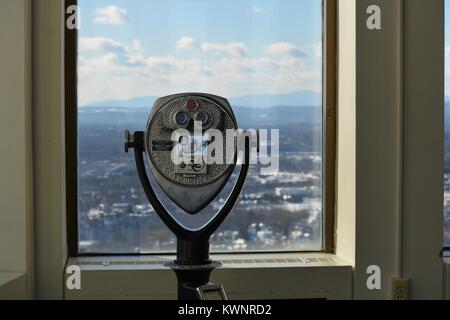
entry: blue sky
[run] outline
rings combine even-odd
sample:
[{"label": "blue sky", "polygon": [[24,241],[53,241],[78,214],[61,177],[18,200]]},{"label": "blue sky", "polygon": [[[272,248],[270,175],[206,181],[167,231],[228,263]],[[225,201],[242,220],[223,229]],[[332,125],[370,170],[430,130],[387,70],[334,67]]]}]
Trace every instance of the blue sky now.
[{"label": "blue sky", "polygon": [[204,91],[229,97],[257,94],[272,94],[287,93],[302,90],[321,91],[321,51],[322,23],[321,0],[167,0],[163,1],[135,0],[79,0],[81,15],[81,29],[79,35],[79,99],[81,105],[103,100],[126,99],[142,96],[158,96],[184,91]]}]

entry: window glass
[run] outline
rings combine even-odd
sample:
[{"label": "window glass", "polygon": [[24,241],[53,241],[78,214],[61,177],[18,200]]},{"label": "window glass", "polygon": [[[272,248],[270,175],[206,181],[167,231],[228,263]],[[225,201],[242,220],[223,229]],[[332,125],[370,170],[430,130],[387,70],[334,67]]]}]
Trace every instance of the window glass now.
[{"label": "window glass", "polygon": [[444,246],[450,247],[450,59],[450,1],[446,0],[445,5],[446,5],[445,14],[445,164],[444,187],[444,217],[445,221],[444,238]]},{"label": "window glass", "polygon": [[[279,129],[280,139],[279,171],[263,176],[258,166],[252,166],[241,200],[222,226],[214,235],[211,242],[213,251],[313,251],[322,249],[323,217],[322,192],[322,56],[323,13],[321,0],[238,0],[176,0],[154,1],[130,0],[79,0],[81,27],[78,34],[78,211],[80,253],[129,253],[174,252],[176,247],[175,238],[163,224],[148,203],[137,177],[133,156],[123,152],[124,130],[144,130],[153,103],[158,97],[183,92],[203,92],[222,96],[230,100],[241,128]],[[212,208],[219,208],[224,199],[219,196]]]}]

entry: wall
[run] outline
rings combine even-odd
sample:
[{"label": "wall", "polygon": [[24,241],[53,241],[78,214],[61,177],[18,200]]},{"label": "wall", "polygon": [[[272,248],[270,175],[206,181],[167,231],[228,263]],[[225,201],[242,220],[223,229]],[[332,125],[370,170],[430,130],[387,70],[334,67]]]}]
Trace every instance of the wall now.
[{"label": "wall", "polygon": [[[444,61],[443,30],[443,0],[424,1],[420,0],[358,0],[356,6],[356,200],[355,299],[390,299],[392,295],[392,278],[397,277],[411,278],[411,299],[442,299],[442,262],[438,255],[442,247],[443,213],[442,203],[443,187],[443,85]],[[366,23],[368,5],[379,5],[382,11],[382,30],[368,30]],[[379,265],[382,271],[382,290],[368,290],[366,283],[368,276],[366,272],[369,265]]]},{"label": "wall", "polygon": [[2,62],[0,66],[0,135],[2,139],[0,146],[0,213],[0,274],[21,274],[26,276],[25,281],[21,280],[14,289],[14,297],[31,297],[33,293],[33,281],[32,262],[33,258],[32,241],[32,220],[33,200],[31,124],[31,43],[30,2],[26,0],[0,1],[0,37]]},{"label": "wall", "polygon": [[63,11],[62,1],[48,0],[33,1],[33,101],[34,107],[33,120],[34,126],[33,131],[35,151],[34,159],[35,175],[35,205],[36,279],[37,297],[41,299],[63,299],[63,272],[66,259],[66,248],[64,158],[64,101],[63,58]]},{"label": "wall", "polygon": [[440,299],[442,290],[442,260],[439,255],[442,248],[443,238],[443,213],[444,130],[444,0],[428,0],[425,7],[422,0],[406,0],[404,4],[404,23],[405,30],[404,43],[404,167],[403,210],[404,214],[403,225],[403,274],[414,279],[412,286],[412,297],[419,299]]},{"label": "wall", "polygon": [[[356,7],[356,146],[357,153],[356,160],[356,250],[355,297],[363,299],[390,299],[391,280],[399,274],[398,268],[401,246],[399,238],[401,207],[401,107],[401,90],[399,84],[402,78],[400,49],[401,45],[401,9],[399,0],[358,0]],[[366,284],[367,268],[372,265],[378,265],[382,271],[382,290],[369,291]],[[366,11],[370,5],[379,5],[382,13],[382,30],[369,30],[366,26],[367,16]]]},{"label": "wall", "polygon": [[338,53],[338,106],[337,173],[338,177],[337,182],[337,222],[336,242],[337,254],[354,265],[355,261],[356,212],[355,203],[356,181],[355,172],[356,174],[356,31],[355,27],[356,11],[356,0],[339,1],[339,16],[338,39],[339,46]]}]

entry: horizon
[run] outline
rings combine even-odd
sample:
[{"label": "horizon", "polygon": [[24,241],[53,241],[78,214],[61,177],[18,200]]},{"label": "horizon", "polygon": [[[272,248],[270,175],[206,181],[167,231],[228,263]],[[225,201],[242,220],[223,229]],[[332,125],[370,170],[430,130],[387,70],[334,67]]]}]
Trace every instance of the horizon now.
[{"label": "horizon", "polygon": [[[226,98],[232,105],[240,107],[254,107],[261,108],[284,107],[319,107],[322,105],[321,101],[322,97],[321,95],[311,91],[295,91],[287,94],[276,94],[272,95],[268,94],[254,95],[247,95],[243,96]],[[153,106],[156,100],[164,96],[140,96],[138,97],[133,97],[129,99],[119,100],[113,100],[95,101],[89,104],[79,106],[79,108],[100,107],[113,107],[134,108],[147,107],[149,103]],[[277,101],[285,99],[291,100],[288,102],[273,103],[271,104],[266,101],[261,105],[246,105],[246,103],[238,102],[235,101],[244,101],[247,99],[253,100],[264,99],[268,98]],[[289,96],[302,95],[305,94],[313,95],[302,100],[310,100],[308,101],[299,101],[300,99],[295,99],[289,98]],[[146,105],[138,105],[145,100]]]}]

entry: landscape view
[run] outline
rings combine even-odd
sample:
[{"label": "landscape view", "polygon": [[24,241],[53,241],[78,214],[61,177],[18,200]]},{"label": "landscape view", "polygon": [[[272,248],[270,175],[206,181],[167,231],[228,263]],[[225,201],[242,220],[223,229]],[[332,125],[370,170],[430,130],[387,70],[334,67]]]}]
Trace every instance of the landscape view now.
[{"label": "landscape view", "polygon": [[[293,250],[320,250],[322,246],[322,154],[321,139],[322,131],[321,110],[320,106],[257,108],[235,106],[235,111],[241,128],[280,128],[280,170],[276,175],[261,176],[259,166],[252,166],[244,192],[239,203],[212,240],[212,250],[226,252],[230,251]],[[174,252],[176,245],[175,239],[150,206],[143,192],[136,173],[133,155],[123,152],[124,129],[144,130],[150,108],[88,107],[79,111],[79,202],[80,252],[112,253],[133,252]],[[225,195],[218,197],[213,205],[206,210],[216,211],[224,201]]]},{"label": "landscape view", "polygon": [[450,0],[445,0],[445,164],[444,187],[444,219],[445,223],[444,228],[444,244],[446,247],[450,247]]},{"label": "landscape view", "polygon": [[445,105],[445,164],[444,187],[444,219],[445,223],[444,234],[444,239],[445,243],[443,244],[447,247],[450,247],[450,102],[446,102]]}]

